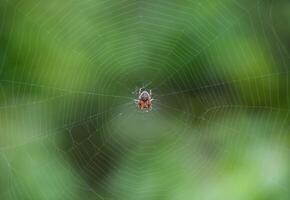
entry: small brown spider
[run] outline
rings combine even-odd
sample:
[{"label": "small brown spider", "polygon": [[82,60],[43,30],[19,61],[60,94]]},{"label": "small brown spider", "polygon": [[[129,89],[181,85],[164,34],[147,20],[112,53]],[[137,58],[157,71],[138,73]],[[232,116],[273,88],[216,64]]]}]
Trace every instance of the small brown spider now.
[{"label": "small brown spider", "polygon": [[146,112],[150,111],[152,108],[152,103],[153,99],[152,98],[152,93],[150,89],[149,92],[145,90],[142,91],[142,88],[140,88],[138,94],[138,99],[135,100],[135,101],[137,105],[140,110],[146,110]]}]

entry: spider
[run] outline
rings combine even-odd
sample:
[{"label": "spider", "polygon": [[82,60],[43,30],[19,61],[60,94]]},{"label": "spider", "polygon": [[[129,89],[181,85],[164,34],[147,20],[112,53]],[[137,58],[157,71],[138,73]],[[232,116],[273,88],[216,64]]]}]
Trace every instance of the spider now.
[{"label": "spider", "polygon": [[147,90],[143,90],[143,88],[140,88],[138,94],[138,99],[135,99],[135,101],[137,105],[140,110],[146,110],[146,112],[150,111],[152,108],[152,103],[153,99],[152,98],[152,93],[150,89],[149,92]]}]

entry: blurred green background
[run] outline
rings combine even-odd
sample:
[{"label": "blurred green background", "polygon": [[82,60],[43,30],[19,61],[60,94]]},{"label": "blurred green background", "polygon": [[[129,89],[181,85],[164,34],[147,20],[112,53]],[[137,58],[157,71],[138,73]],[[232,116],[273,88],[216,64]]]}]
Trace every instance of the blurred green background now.
[{"label": "blurred green background", "polygon": [[[1,0],[0,5],[0,200],[91,200],[96,199],[141,200],[290,200],[290,76],[290,0],[284,0],[72,0]],[[140,87],[152,89],[154,101],[152,112],[142,112],[137,109],[134,100]]]}]

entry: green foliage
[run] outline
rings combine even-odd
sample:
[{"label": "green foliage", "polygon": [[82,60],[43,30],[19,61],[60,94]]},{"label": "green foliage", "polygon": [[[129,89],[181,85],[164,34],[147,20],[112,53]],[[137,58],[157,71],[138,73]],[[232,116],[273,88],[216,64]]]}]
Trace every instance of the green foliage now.
[{"label": "green foliage", "polygon": [[[14,200],[19,199],[53,200],[63,199],[76,200],[80,199],[159,200],[215,199],[256,200],[289,199],[290,172],[289,147],[289,111],[290,107],[289,84],[289,35],[290,3],[286,0],[272,1],[246,0],[242,1],[226,0],[188,0],[184,1],[164,0],[110,0],[104,1],[50,0],[5,0],[0,3],[0,191],[0,199]],[[153,110],[148,113],[136,110],[134,101],[141,86],[153,91]]]}]

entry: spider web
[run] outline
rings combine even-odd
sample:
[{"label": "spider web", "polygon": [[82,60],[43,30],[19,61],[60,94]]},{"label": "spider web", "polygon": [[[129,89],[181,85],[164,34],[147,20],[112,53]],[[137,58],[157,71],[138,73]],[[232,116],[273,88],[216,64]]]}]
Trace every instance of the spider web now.
[{"label": "spider web", "polygon": [[[290,6],[288,1],[236,1],[232,0],[212,1],[208,0],[198,1],[90,1],[80,1],[8,0],[1,3],[0,72],[1,94],[0,119],[1,127],[0,144],[0,199],[202,199],[246,199],[253,198],[288,199],[289,195],[289,57],[289,28],[285,28]],[[154,101],[153,110],[148,113],[138,111],[134,103],[139,87],[152,89]]]}]

